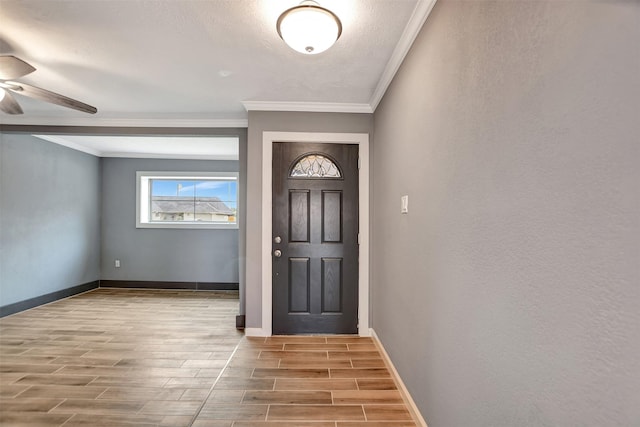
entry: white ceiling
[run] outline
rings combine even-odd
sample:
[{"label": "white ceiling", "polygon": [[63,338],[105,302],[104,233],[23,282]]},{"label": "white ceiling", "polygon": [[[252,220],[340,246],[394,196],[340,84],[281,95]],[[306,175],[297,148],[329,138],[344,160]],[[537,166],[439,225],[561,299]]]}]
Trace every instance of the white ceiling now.
[{"label": "white ceiling", "polygon": [[238,137],[194,136],[147,136],[101,135],[59,135],[37,134],[36,137],[80,151],[101,157],[152,158],[169,159],[197,159],[220,160],[239,160],[239,142]]},{"label": "white ceiling", "polygon": [[11,124],[149,126],[246,126],[247,109],[304,111],[372,112],[379,101],[436,0],[318,0],[321,5],[334,11],[343,22],[343,34],[334,47],[318,55],[303,55],[288,48],[277,35],[275,23],[281,11],[298,4],[297,0],[0,0],[0,54],[13,54],[36,67],[36,71],[18,80],[75,98],[99,108],[95,116],[15,95],[26,113],[18,117],[0,113],[0,123]]}]

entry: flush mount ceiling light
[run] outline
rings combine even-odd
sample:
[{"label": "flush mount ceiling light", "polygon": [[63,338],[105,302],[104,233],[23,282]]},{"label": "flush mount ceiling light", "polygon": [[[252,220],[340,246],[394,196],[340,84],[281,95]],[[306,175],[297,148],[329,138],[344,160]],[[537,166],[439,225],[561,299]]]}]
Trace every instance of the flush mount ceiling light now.
[{"label": "flush mount ceiling light", "polygon": [[310,0],[305,0],[297,6],[289,9],[282,13],[277,21],[277,30],[279,35],[290,47],[299,52],[306,54],[316,54],[324,51],[331,47],[341,35],[342,27],[340,19],[332,12],[324,8],[319,6],[317,2]]}]

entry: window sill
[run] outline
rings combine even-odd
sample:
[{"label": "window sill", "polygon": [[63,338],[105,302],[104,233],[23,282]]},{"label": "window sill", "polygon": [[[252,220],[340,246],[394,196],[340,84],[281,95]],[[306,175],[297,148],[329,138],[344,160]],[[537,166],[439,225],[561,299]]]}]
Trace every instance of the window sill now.
[{"label": "window sill", "polygon": [[135,228],[148,229],[226,229],[235,230],[239,229],[238,224],[212,224],[186,223],[182,224],[170,223],[137,223]]}]

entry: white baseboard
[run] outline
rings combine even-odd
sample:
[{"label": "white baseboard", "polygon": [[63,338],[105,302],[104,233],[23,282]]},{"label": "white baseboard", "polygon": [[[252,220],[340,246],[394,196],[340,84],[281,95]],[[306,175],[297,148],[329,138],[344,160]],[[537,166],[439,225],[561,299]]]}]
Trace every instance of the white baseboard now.
[{"label": "white baseboard", "polygon": [[245,336],[250,337],[266,337],[271,335],[265,330],[261,328],[244,328]]},{"label": "white baseboard", "polygon": [[406,405],[407,405],[412,416],[417,425],[421,427],[427,427],[426,422],[421,414],[398,373],[393,364],[389,356],[373,328],[370,328],[371,335],[375,343],[383,357],[397,384],[399,390]]}]

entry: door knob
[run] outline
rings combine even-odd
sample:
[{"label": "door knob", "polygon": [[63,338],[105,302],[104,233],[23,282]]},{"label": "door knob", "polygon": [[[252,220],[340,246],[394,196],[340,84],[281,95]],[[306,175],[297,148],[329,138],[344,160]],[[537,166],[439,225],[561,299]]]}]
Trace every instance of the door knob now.
[{"label": "door knob", "polygon": [[277,244],[281,243],[282,240],[280,236],[276,236],[274,239],[274,242]]},{"label": "door knob", "polygon": [[274,256],[278,258],[281,257],[282,253],[281,250],[277,249],[274,252]]}]

